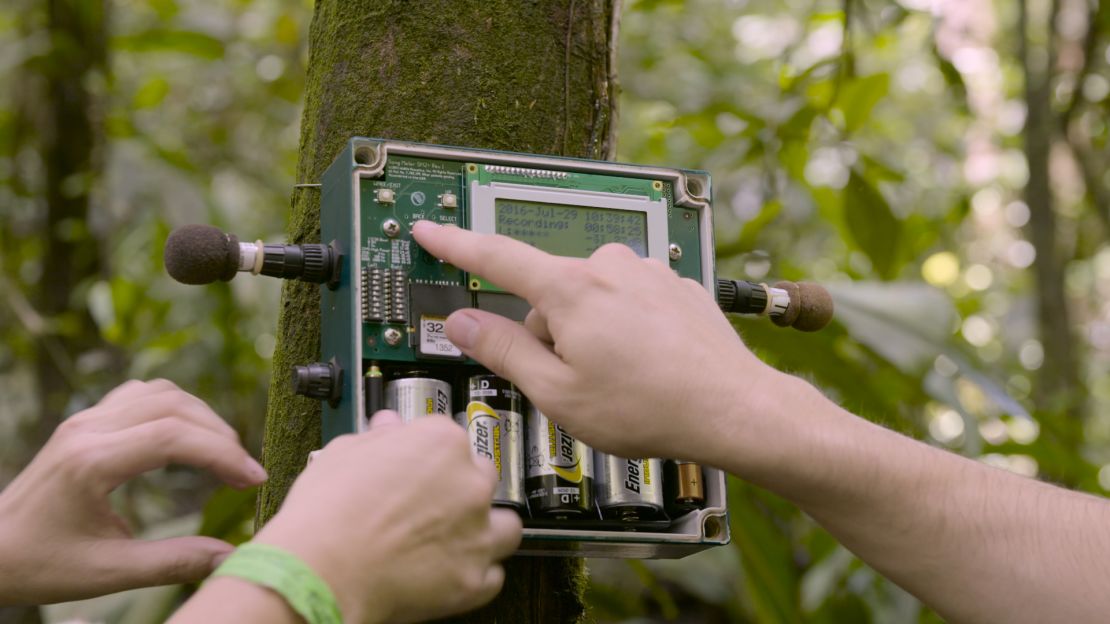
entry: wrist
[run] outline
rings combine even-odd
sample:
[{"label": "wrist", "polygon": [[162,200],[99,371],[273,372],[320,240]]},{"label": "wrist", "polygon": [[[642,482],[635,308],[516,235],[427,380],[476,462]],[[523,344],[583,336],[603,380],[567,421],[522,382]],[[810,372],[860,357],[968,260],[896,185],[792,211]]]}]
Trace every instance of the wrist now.
[{"label": "wrist", "polygon": [[843,453],[851,435],[846,433],[855,417],[844,412],[807,381],[764,365],[739,383],[732,384],[728,404],[716,413],[718,420],[706,447],[711,455],[713,464],[744,479],[788,498],[805,497],[810,490],[820,491],[824,486],[830,471]]},{"label": "wrist", "polygon": [[303,618],[292,609],[282,596],[269,589],[241,578],[228,576],[208,579],[196,594],[177,611],[167,624],[174,624],[201,621],[253,621],[257,622],[303,624]]},{"label": "wrist", "polygon": [[869,498],[886,487],[886,482],[897,466],[918,462],[921,444],[848,412],[830,400],[817,388],[803,379],[771,369],[774,373],[759,381],[760,386],[746,404],[726,412],[731,429],[717,440],[739,439],[744,442],[724,452],[725,470],[786,498],[812,514],[836,507],[868,505]]},{"label": "wrist", "polygon": [[384,608],[376,609],[376,613],[368,613],[363,609],[364,604],[386,605],[385,597],[380,596],[369,600],[365,593],[373,591],[370,583],[365,581],[359,582],[358,578],[367,579],[371,574],[364,569],[360,572],[350,568],[351,557],[338,557],[334,554],[343,548],[328,544],[330,533],[285,522],[280,512],[251,541],[280,548],[296,556],[308,566],[328,585],[335,597],[344,621],[376,624],[387,620],[376,615],[385,612]]}]

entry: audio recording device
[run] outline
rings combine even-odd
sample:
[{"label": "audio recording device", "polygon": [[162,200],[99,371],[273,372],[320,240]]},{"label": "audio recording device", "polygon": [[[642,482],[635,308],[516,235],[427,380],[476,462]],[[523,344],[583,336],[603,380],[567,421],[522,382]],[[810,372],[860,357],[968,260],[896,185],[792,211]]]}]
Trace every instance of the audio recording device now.
[{"label": "audio recording device", "polygon": [[449,415],[467,430],[474,453],[493,460],[500,477],[493,504],[517,510],[526,525],[521,554],[655,558],[681,557],[729,541],[725,474],[719,470],[676,458],[621,458],[598,452],[572,437],[531,404],[510,381],[490,374],[447,340],[445,320],[454,310],[478,307],[522,322],[529,310],[527,302],[481,277],[446,264],[421,249],[411,235],[412,224],[421,219],[518,239],[555,255],[587,257],[605,243],[623,243],[643,258],[654,258],[713,292],[723,312],[768,316],[777,325],[816,332],[832,319],[832,302],[825,290],[816,284],[783,282],[771,285],[719,278],[715,275],[710,178],[707,172],[362,138],[351,139],[320,180],[320,244],[288,245],[245,241],[207,225],[185,226],[172,233],[165,247],[166,270],[177,280],[191,285],[231,279],[241,271],[321,284],[321,359],[295,367],[291,379],[296,393],[322,402],[322,444],[339,435],[362,431],[377,409],[394,409],[406,421],[437,413]]}]

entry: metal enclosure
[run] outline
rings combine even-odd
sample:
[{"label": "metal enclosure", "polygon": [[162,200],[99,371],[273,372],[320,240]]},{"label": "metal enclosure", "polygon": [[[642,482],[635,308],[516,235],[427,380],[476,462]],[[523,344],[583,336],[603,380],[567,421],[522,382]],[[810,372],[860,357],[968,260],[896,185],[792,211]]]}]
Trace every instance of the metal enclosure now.
[{"label": "metal enclosure", "polygon": [[[323,403],[323,444],[340,435],[364,430],[367,419],[363,377],[371,361],[389,376],[418,368],[440,378],[455,379],[483,370],[474,362],[466,359],[431,328],[457,308],[480,307],[522,321],[528,304],[480,278],[434,260],[413,241],[408,230],[415,220],[428,219],[474,229],[545,236],[506,217],[495,225],[494,209],[533,211],[535,206],[582,207],[599,220],[610,219],[617,231],[632,232],[641,254],[665,261],[679,274],[699,281],[715,293],[710,177],[703,172],[362,138],[352,138],[322,177],[321,243],[334,243],[344,256],[337,288],[321,288],[321,362],[332,362],[341,372],[339,400]],[[525,535],[520,554],[653,558],[681,557],[729,541],[725,475],[720,470],[704,467],[705,507],[668,520],[636,524],[598,519],[587,522],[525,519]]]}]

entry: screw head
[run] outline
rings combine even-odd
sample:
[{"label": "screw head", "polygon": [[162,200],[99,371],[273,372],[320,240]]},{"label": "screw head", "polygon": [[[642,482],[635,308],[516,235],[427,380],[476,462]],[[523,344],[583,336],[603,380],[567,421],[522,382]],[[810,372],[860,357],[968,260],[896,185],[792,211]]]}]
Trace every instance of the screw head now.
[{"label": "screw head", "polygon": [[383,337],[386,343],[391,346],[395,346],[399,345],[404,335],[397,329],[391,327],[384,330]]},{"label": "screw head", "polygon": [[395,219],[386,219],[382,224],[382,230],[385,235],[392,238],[396,236],[400,233],[401,227],[400,223]]},{"label": "screw head", "polygon": [[668,249],[670,261],[676,261],[680,260],[683,256],[683,250],[679,245],[675,243],[671,243]]}]

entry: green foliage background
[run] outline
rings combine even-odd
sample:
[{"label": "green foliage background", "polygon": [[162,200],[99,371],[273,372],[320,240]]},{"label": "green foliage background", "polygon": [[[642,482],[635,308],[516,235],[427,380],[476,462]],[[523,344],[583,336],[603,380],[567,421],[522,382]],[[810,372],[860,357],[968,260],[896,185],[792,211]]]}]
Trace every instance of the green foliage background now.
[{"label": "green foliage background", "polygon": [[[739,319],[736,327],[763,358],[818,383],[830,396],[866,418],[989,463],[1104,495],[1110,485],[1110,305],[1105,109],[1110,88],[1105,10],[1082,0],[900,0],[629,0],[622,23],[620,160],[707,169],[713,174],[719,274],[752,280],[811,279],[827,283],[837,299],[838,323],[821,334],[802,335]],[[207,222],[270,241],[281,238],[293,180],[311,1],[123,0],[105,5],[107,63],[81,78],[96,103],[90,117],[98,138],[92,169],[65,180],[66,193],[90,196],[88,219],[52,221],[46,212],[46,136],[51,128],[40,109],[63,39],[39,2],[15,0],[0,9],[0,225],[0,483],[8,481],[42,442],[35,361],[42,344],[69,345],[83,333],[82,315],[91,315],[96,341],[61,357],[69,390],[65,412],[79,411],[124,378],[166,377],[206,399],[258,450],[279,290],[276,281],[242,280],[198,290],[171,282],[161,269],[161,244],[173,226]],[[593,615],[602,622],[931,622],[936,617],[853,557],[804,515],[773,496],[735,480],[730,486],[733,544],[676,562],[591,561]],[[253,503],[190,471],[169,469],[124,488],[118,501],[138,528],[155,533],[197,530],[212,534],[243,540]],[[39,294],[53,283],[43,271],[46,229],[95,248],[100,265],[67,293],[68,310],[44,316],[35,309]],[[1026,85],[1047,84],[1052,124],[1044,132],[1051,186],[1049,198],[1030,196]],[[48,619],[93,612],[110,621],[143,621],[170,608],[180,595],[174,590],[51,610]],[[1045,391],[1052,346],[1042,336],[1060,327],[1078,356],[1075,375],[1058,393]],[[1060,260],[1048,273],[1064,287],[1068,315],[1037,320],[1046,256]],[[1055,218],[1051,251],[1030,244],[1030,223],[1047,209]]]}]

